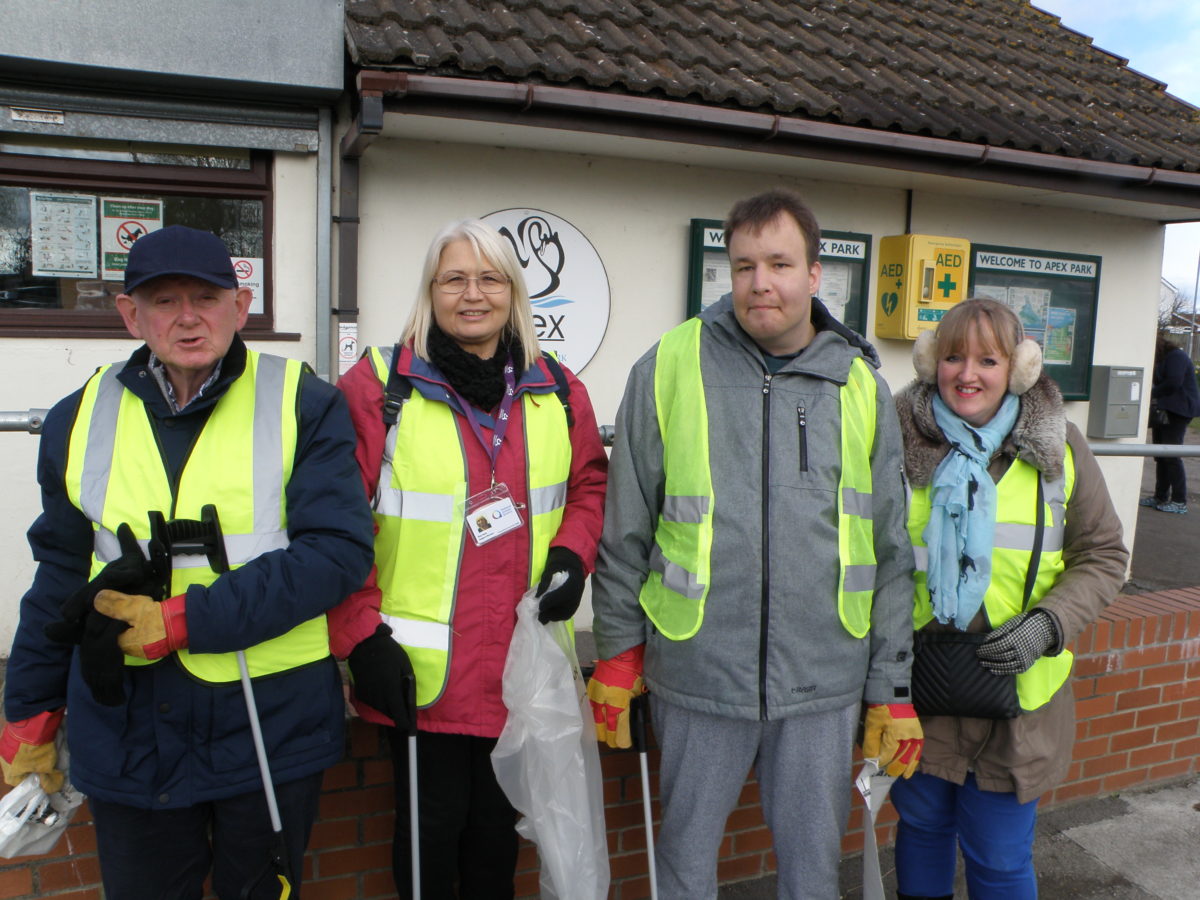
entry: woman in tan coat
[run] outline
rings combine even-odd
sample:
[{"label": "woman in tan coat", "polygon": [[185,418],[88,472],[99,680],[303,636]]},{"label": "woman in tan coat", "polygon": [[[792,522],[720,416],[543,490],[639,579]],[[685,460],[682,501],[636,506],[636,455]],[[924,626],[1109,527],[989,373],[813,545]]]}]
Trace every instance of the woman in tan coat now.
[{"label": "woman in tan coat", "polygon": [[[900,816],[895,858],[901,899],[952,897],[957,845],[963,853],[972,900],[1026,900],[1037,896],[1032,854],[1037,798],[1062,780],[1069,765],[1075,730],[1069,643],[1114,599],[1123,584],[1128,556],[1102,474],[1077,427],[1067,421],[1058,387],[1043,373],[1040,348],[1024,335],[1014,312],[996,301],[972,298],[949,310],[936,331],[922,334],[913,349],[918,379],[896,396],[905,449],[905,468],[913,491],[908,527],[917,557],[913,688],[926,737],[924,754],[914,778],[895,784],[891,796]],[[949,633],[956,644],[968,643],[966,673],[955,670],[947,684],[929,676],[922,662],[938,653],[929,643]],[[1008,710],[980,709],[977,699],[999,685],[1008,690]],[[985,687],[956,700],[947,697],[973,677]]]}]

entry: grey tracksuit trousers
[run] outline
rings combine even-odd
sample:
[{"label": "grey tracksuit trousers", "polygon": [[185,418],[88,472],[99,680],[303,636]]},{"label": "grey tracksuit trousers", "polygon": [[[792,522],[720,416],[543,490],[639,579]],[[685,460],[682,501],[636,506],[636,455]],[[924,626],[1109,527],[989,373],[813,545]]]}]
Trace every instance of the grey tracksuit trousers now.
[{"label": "grey tracksuit trousers", "polygon": [[756,771],[765,819],[771,831],[778,865],[778,897],[782,900],[838,900],[838,869],[841,839],[847,823],[852,788],[851,757],[859,705],[775,721],[749,721],[694,712],[651,696],[653,725],[661,752],[660,766],[662,821],[656,845],[659,897],[663,900],[717,900],[716,860],[728,817],[734,809],[751,766]]}]

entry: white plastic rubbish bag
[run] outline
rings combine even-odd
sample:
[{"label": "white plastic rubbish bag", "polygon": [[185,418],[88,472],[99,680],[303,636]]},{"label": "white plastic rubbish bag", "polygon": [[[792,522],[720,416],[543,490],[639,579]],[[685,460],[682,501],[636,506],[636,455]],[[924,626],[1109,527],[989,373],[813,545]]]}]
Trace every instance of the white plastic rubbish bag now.
[{"label": "white plastic rubbish bag", "polygon": [[541,864],[540,885],[543,900],[605,900],[608,894],[609,873],[600,764],[589,703],[566,623],[555,622],[542,625],[537,621],[538,599],[532,589],[520,601],[517,611],[518,620],[503,672],[503,697],[509,716],[492,755],[493,767],[501,788],[522,817],[517,826],[518,833],[537,844]]},{"label": "white plastic rubbish bag", "polygon": [[67,826],[76,808],[81,805],[84,797],[68,783],[58,792],[48,795],[42,788],[37,774],[30,774],[0,800],[0,857],[8,858],[44,854],[50,851]]}]

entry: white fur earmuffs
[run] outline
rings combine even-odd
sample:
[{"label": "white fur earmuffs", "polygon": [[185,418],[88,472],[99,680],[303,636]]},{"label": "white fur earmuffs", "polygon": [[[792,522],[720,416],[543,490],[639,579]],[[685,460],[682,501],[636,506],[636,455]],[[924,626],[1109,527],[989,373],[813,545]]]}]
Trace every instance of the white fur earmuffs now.
[{"label": "white fur earmuffs", "polygon": [[[1042,350],[1035,340],[1023,336],[1016,346],[1011,361],[1008,387],[1010,392],[1019,396],[1031,388],[1038,379],[1042,370]],[[937,384],[937,363],[935,330],[927,330],[918,335],[913,347],[913,365],[919,380],[924,383],[933,385]]]}]

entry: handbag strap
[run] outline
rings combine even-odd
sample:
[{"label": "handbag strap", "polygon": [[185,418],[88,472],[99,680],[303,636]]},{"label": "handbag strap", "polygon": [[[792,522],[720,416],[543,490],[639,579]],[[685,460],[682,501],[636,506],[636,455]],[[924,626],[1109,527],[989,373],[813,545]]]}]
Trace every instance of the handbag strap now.
[{"label": "handbag strap", "polygon": [[1043,481],[1040,471],[1037,478],[1035,530],[1030,560],[1025,582],[1022,610],[1027,609],[1037,577],[1042,549],[1045,526],[1045,519]]}]

